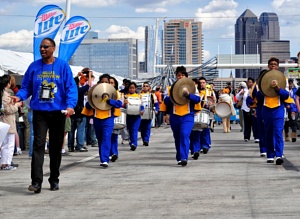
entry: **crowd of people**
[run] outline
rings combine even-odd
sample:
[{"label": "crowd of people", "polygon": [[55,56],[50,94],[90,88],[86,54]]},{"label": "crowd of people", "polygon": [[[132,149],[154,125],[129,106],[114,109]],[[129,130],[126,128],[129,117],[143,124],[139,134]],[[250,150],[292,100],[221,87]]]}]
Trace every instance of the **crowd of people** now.
[{"label": "crowd of people", "polygon": [[[97,81],[90,68],[85,68],[74,77],[68,64],[52,55],[55,50],[55,42],[50,38],[45,38],[40,45],[40,51],[42,59],[35,61],[29,66],[24,76],[21,87],[16,87],[14,77],[5,75],[0,78],[1,121],[11,126],[1,146],[1,170],[15,170],[19,165],[12,163],[13,155],[22,154],[17,129],[17,119],[22,115],[26,124],[25,147],[31,160],[31,183],[27,189],[36,193],[41,193],[43,178],[44,153],[49,153],[50,161],[50,176],[48,180],[52,191],[59,190],[59,181],[61,157],[76,152],[88,152],[88,146],[99,148],[100,167],[107,168],[110,162],[115,162],[119,157],[118,146],[119,142],[129,145],[129,150],[134,151],[138,148],[138,139],[139,131],[144,146],[150,146],[151,127],[155,126],[159,128],[163,124],[170,125],[174,138],[176,153],[175,159],[180,166],[187,166],[190,153],[192,159],[197,160],[201,153],[206,154],[211,150],[211,132],[214,131],[215,118],[214,113],[218,114],[216,106],[221,103],[229,109],[230,113],[222,117],[223,129],[224,133],[231,133],[231,124],[230,117],[239,110],[241,129],[245,143],[251,140],[251,131],[254,141],[259,144],[260,156],[267,157],[267,163],[275,163],[280,166],[283,162],[284,135],[286,141],[290,141],[290,127],[292,131],[292,142],[296,141],[297,122],[300,109],[299,99],[300,89],[296,90],[292,79],[287,80],[287,85],[286,89],[278,87],[278,81],[274,80],[268,86],[272,87],[278,95],[272,98],[264,95],[259,89],[254,79],[249,77],[247,81],[240,83],[237,90],[233,89],[230,82],[219,91],[215,91],[213,82],[208,84],[204,77],[194,78],[195,92],[184,88],[182,99],[187,100],[186,104],[177,104],[172,97],[169,86],[164,92],[159,85],[153,90],[148,82],[144,82],[140,90],[136,83],[127,79],[123,79],[123,84],[119,86],[118,81],[109,74],[102,74]],[[91,88],[102,85],[114,87],[117,96],[111,96],[106,93],[102,94],[101,100],[108,108],[96,107],[92,100],[87,97]],[[184,66],[178,66],[175,72],[177,81],[188,78],[188,74]],[[270,70],[277,70],[279,66],[279,59],[271,58],[268,63]],[[67,144],[68,150],[63,147]]]}]

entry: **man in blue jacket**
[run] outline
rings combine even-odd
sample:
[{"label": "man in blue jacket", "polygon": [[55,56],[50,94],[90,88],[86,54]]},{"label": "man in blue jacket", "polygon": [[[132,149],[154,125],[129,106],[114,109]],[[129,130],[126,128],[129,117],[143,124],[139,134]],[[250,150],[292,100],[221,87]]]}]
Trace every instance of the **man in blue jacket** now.
[{"label": "man in blue jacket", "polygon": [[[78,99],[77,90],[70,67],[66,62],[53,56],[55,49],[55,42],[50,38],[44,38],[40,45],[40,53],[42,58],[31,63],[24,75],[21,88],[14,99],[17,101],[23,101],[31,96],[30,107],[33,111],[33,123],[34,135],[33,150],[31,166],[31,176],[32,182],[28,190],[40,194],[43,180],[43,174],[44,152],[47,132],[49,129],[49,145],[50,167],[50,176],[48,180],[50,184],[50,190],[54,191],[59,189],[59,170],[61,162],[61,148],[64,138],[64,131],[66,114],[72,115]],[[65,114],[61,112],[65,109]]]}]

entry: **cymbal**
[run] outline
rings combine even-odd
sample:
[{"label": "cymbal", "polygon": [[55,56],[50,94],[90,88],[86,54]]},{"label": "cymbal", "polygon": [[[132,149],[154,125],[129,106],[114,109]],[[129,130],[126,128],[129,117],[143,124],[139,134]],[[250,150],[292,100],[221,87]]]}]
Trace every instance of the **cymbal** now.
[{"label": "cymbal", "polygon": [[185,97],[184,96],[183,94],[184,88],[187,88],[188,92],[194,94],[196,89],[194,81],[188,78],[182,78],[174,83],[171,88],[170,95],[172,101],[173,98],[173,103],[179,105],[184,105],[190,102],[190,100]]},{"label": "cymbal", "polygon": [[173,103],[178,105],[179,104],[174,101],[176,100],[174,100],[172,95],[173,89],[174,86],[177,81],[175,81],[172,85],[170,89],[170,98]]},{"label": "cymbal", "polygon": [[277,80],[278,82],[278,86],[283,89],[285,89],[286,85],[286,79],[285,75],[281,72],[277,70],[271,70],[269,71],[268,71],[262,75],[261,75],[258,86],[259,86],[260,91],[266,96],[270,97],[274,97],[278,96],[278,94],[275,90],[275,89],[271,87],[271,84],[272,80]]},{"label": "cymbal", "polygon": [[87,98],[88,96],[88,101],[90,105],[92,108],[96,109],[96,108],[93,103],[92,100],[92,93],[96,86],[94,86],[88,91]]},{"label": "cymbal", "polygon": [[102,100],[105,98],[104,95],[107,95],[109,99],[116,99],[116,97],[117,97],[115,88],[111,85],[107,83],[102,83],[100,84],[95,85],[95,88],[92,90],[91,95],[92,104],[94,105],[95,109],[106,110],[108,110],[112,108],[112,106],[110,105],[105,101]]}]

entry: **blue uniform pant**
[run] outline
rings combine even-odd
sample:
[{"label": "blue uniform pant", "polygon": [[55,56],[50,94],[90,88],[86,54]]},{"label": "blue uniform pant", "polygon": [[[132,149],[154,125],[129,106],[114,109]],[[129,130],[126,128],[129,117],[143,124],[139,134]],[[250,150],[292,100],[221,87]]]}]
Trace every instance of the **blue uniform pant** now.
[{"label": "blue uniform pant", "polygon": [[282,138],[282,133],[284,126],[284,110],[283,106],[280,106],[275,108],[271,108],[263,107],[262,109],[262,113],[264,120],[265,136],[265,140],[267,148],[267,158],[274,158],[274,156],[278,157],[282,157],[284,147],[283,136]]},{"label": "blue uniform pant", "polygon": [[189,114],[184,116],[179,116],[172,114],[170,116],[170,122],[171,128],[173,132],[173,136],[175,140],[176,153],[176,157],[177,161],[186,160],[188,160],[189,149],[190,145],[190,136],[192,129],[194,125],[194,116],[193,114]]},{"label": "blue uniform pant", "polygon": [[261,107],[257,107],[256,112],[257,125],[259,141],[260,153],[266,153],[267,151],[265,139],[265,134],[264,123],[262,114],[262,110]]},{"label": "blue uniform pant", "polygon": [[118,134],[114,133],[112,133],[111,138],[111,150],[110,155],[113,155],[114,154],[118,156]]},{"label": "blue uniform pant", "polygon": [[141,120],[141,116],[139,115],[127,115],[126,118],[127,129],[128,129],[130,140],[130,145],[134,145],[136,148],[138,145],[138,130],[140,126]]},{"label": "blue uniform pant", "polygon": [[151,130],[151,124],[152,120],[146,120],[142,119],[140,125],[141,139],[142,137],[143,142],[149,142],[150,138]]},{"label": "blue uniform pant", "polygon": [[108,163],[109,162],[109,158],[111,147],[111,136],[113,131],[114,123],[114,117],[108,117],[110,118],[102,119],[94,118],[93,121],[96,136],[98,141],[98,145],[100,161],[101,163],[106,162]]},{"label": "blue uniform pant", "polygon": [[193,153],[198,152],[200,151],[200,131],[196,130],[192,130],[190,137],[190,148],[191,154],[195,154]]},{"label": "blue uniform pant", "polygon": [[205,149],[210,149],[211,142],[210,133],[210,129],[208,128],[206,128],[201,131],[200,132],[200,149],[207,148]]}]

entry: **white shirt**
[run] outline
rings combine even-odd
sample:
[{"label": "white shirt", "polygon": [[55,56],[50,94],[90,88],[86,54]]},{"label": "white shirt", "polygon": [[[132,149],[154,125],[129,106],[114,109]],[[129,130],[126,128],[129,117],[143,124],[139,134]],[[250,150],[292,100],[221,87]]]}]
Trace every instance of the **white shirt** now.
[{"label": "white shirt", "polygon": [[[248,88],[243,88],[236,96],[239,102],[240,101],[242,100],[243,101],[242,104],[241,109],[247,112],[251,111],[249,110],[251,109],[247,106],[246,101],[246,100],[248,96],[249,92]],[[245,91],[243,95],[240,93],[244,90]]]}]

